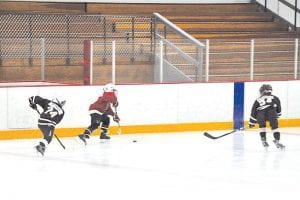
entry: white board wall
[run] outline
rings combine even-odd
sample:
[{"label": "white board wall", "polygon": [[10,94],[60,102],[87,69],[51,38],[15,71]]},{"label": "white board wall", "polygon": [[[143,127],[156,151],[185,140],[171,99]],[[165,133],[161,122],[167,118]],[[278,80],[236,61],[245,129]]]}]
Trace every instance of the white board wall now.
[{"label": "white board wall", "polygon": [[[118,111],[123,125],[135,125],[181,123],[199,122],[232,121],[233,89],[233,83],[223,83],[221,88],[219,83],[206,84],[165,84],[143,85],[121,85],[117,86],[120,105],[119,104]],[[1,96],[0,101],[1,108],[0,113],[1,119],[0,130],[26,128],[36,127],[37,114],[29,107],[28,98],[33,95],[38,95],[50,99],[56,97],[67,100],[65,107],[66,114],[59,127],[84,127],[90,124],[90,117],[88,112],[88,108],[91,103],[95,101],[102,92],[102,86],[48,86],[44,87],[28,87],[0,88],[0,92]],[[219,102],[222,98],[222,103]]]},{"label": "white board wall", "polygon": [[[300,118],[300,81],[275,81],[273,82],[264,82],[264,83],[271,84],[273,89],[273,94],[279,97],[281,101],[282,109],[282,117],[280,118],[287,119],[291,119]],[[261,82],[247,82],[249,83],[245,83],[245,120],[249,120],[249,118],[251,110],[250,110],[255,100],[259,96],[259,92],[258,92],[260,87],[263,83]]]},{"label": "white board wall", "polygon": [[[42,2],[61,2],[59,3],[67,2],[72,3],[76,2],[81,3],[85,2],[90,3],[173,3],[171,4],[177,3],[181,3],[185,4],[192,3],[249,3],[252,1],[250,0],[147,0],[149,1],[141,0],[83,0],[85,1],[81,0],[24,0],[23,1]],[[5,0],[8,1],[22,1],[22,0]]]},{"label": "white board wall", "polygon": [[[234,83],[187,83],[185,84],[160,84],[138,85],[118,85],[119,106],[118,111],[123,125],[173,124],[180,123],[222,122],[232,122],[233,118],[233,106]],[[0,88],[0,130],[17,129],[29,129],[37,126],[37,114],[29,107],[28,98],[33,95],[39,95],[43,97],[51,99],[55,97],[66,100],[65,110],[66,112],[65,116],[59,127],[85,127],[89,125],[90,121],[88,110],[89,105],[96,100],[102,92],[102,86],[45,86],[41,87],[26,87]],[[245,82],[245,112],[244,119],[248,121],[251,107],[254,101],[258,96],[259,87],[264,83],[269,83],[273,86],[274,94],[278,96],[281,100],[283,109],[282,118],[287,119],[300,118],[300,81],[279,81],[275,82]]]}]

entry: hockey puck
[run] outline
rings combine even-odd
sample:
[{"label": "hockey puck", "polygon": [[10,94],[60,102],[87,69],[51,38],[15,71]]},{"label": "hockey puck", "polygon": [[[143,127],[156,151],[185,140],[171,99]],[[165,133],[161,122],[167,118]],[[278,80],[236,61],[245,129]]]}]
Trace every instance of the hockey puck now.
[{"label": "hockey puck", "polygon": [[138,141],[136,140],[131,141],[134,142],[134,143]]}]

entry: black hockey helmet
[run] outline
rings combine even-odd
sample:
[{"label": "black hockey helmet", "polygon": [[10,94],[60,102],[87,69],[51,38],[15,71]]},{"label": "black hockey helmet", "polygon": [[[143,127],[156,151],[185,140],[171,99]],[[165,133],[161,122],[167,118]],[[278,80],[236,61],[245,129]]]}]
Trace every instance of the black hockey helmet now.
[{"label": "black hockey helmet", "polygon": [[265,94],[270,95],[272,92],[272,86],[268,84],[264,84],[260,87],[259,91],[261,95],[267,95]]}]

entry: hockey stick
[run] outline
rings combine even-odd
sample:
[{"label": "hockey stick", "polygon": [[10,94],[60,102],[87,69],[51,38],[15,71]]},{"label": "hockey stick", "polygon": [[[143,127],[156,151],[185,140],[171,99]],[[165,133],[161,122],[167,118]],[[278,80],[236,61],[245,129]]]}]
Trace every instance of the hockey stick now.
[{"label": "hockey stick", "polygon": [[[118,135],[121,135],[122,133],[121,127],[119,121],[117,122],[118,126],[118,132],[117,130]],[[115,112],[117,115],[117,107],[113,107],[115,108]]]},{"label": "hockey stick", "polygon": [[238,129],[235,129],[229,132],[219,136],[213,136],[207,132],[204,132],[204,135],[209,138],[212,139],[218,139],[225,136],[236,132],[241,130],[245,130],[246,128],[247,127],[242,127]]},{"label": "hockey stick", "polygon": [[121,127],[119,121],[118,123],[118,132],[117,130],[118,135],[121,135],[122,133]]},{"label": "hockey stick", "polygon": [[[53,134],[59,143],[61,145],[64,150],[65,148],[65,147],[61,141],[55,133]],[[41,114],[38,109],[39,108],[35,108],[35,109],[39,115]]]},{"label": "hockey stick", "polygon": [[60,144],[63,148],[64,150],[65,148],[65,147],[61,141],[55,133],[54,135],[55,137]]}]

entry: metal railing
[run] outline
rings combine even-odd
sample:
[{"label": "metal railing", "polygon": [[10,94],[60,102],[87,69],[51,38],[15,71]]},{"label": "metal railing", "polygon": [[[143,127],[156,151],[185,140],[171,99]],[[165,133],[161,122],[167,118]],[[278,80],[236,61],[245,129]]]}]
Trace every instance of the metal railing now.
[{"label": "metal railing", "polygon": [[72,58],[81,58],[83,54],[83,41],[87,39],[96,41],[100,43],[104,43],[101,55],[103,63],[107,61],[110,52],[106,50],[106,43],[110,43],[114,40],[128,44],[131,44],[131,48],[126,50],[121,51],[131,56],[129,60],[134,61],[135,57],[138,53],[139,48],[136,48],[136,43],[148,44],[150,48],[144,48],[145,51],[151,52],[153,44],[152,37],[152,21],[151,17],[145,16],[120,16],[98,15],[82,15],[48,14],[42,13],[38,14],[6,13],[1,13],[0,40],[0,60],[13,58],[20,59],[28,58],[30,60],[40,56],[40,46],[39,41],[42,37],[45,41],[45,58],[62,58],[66,59],[66,64],[70,64]]},{"label": "metal railing", "polygon": [[[158,13],[154,13],[154,17],[144,16],[119,16],[85,15],[39,14],[28,14],[6,13],[0,15],[1,19],[0,34],[0,66],[18,66],[22,67],[31,66],[41,66],[41,72],[38,77],[45,78],[45,73],[49,67],[74,66],[74,71],[78,66],[78,71],[82,71],[83,62],[83,40],[91,40],[96,44],[94,54],[94,63],[95,67],[112,63],[112,56],[116,57],[116,68],[125,64],[129,66],[138,65],[154,65],[154,73],[150,69],[148,74],[153,73],[154,79],[150,78],[146,82],[173,82],[210,81],[239,81],[258,80],[299,79],[298,59],[299,55],[299,42],[297,38],[280,38],[244,40],[207,40],[203,43],[189,35]],[[111,42],[115,40],[115,56],[112,52]],[[5,79],[6,73],[0,73],[0,81]],[[67,76],[73,76],[69,70],[67,75],[59,77],[63,79]],[[121,80],[128,83],[130,80]],[[54,74],[54,78],[60,74]],[[137,80],[143,82],[142,78]]]},{"label": "metal railing", "polygon": [[264,11],[267,12],[265,11],[271,10],[274,14],[288,22],[294,26],[294,30],[297,30],[297,27],[299,27],[298,17],[300,12],[300,10],[298,7],[298,0],[289,1],[285,0],[253,0],[253,2],[255,2],[259,4],[264,7]]},{"label": "metal railing", "polygon": [[203,49],[206,46],[181,29],[164,17],[158,13],[154,13],[155,19],[155,29],[154,33],[155,43],[155,81],[160,82],[183,82],[202,81],[203,73]]},{"label": "metal railing", "polygon": [[299,77],[298,61],[299,53],[298,46],[299,48],[299,42],[298,38],[263,38],[259,39],[252,39],[240,41],[234,40],[207,40],[206,63],[206,67],[208,65],[205,77],[207,81],[238,81],[267,80],[298,79]]}]

